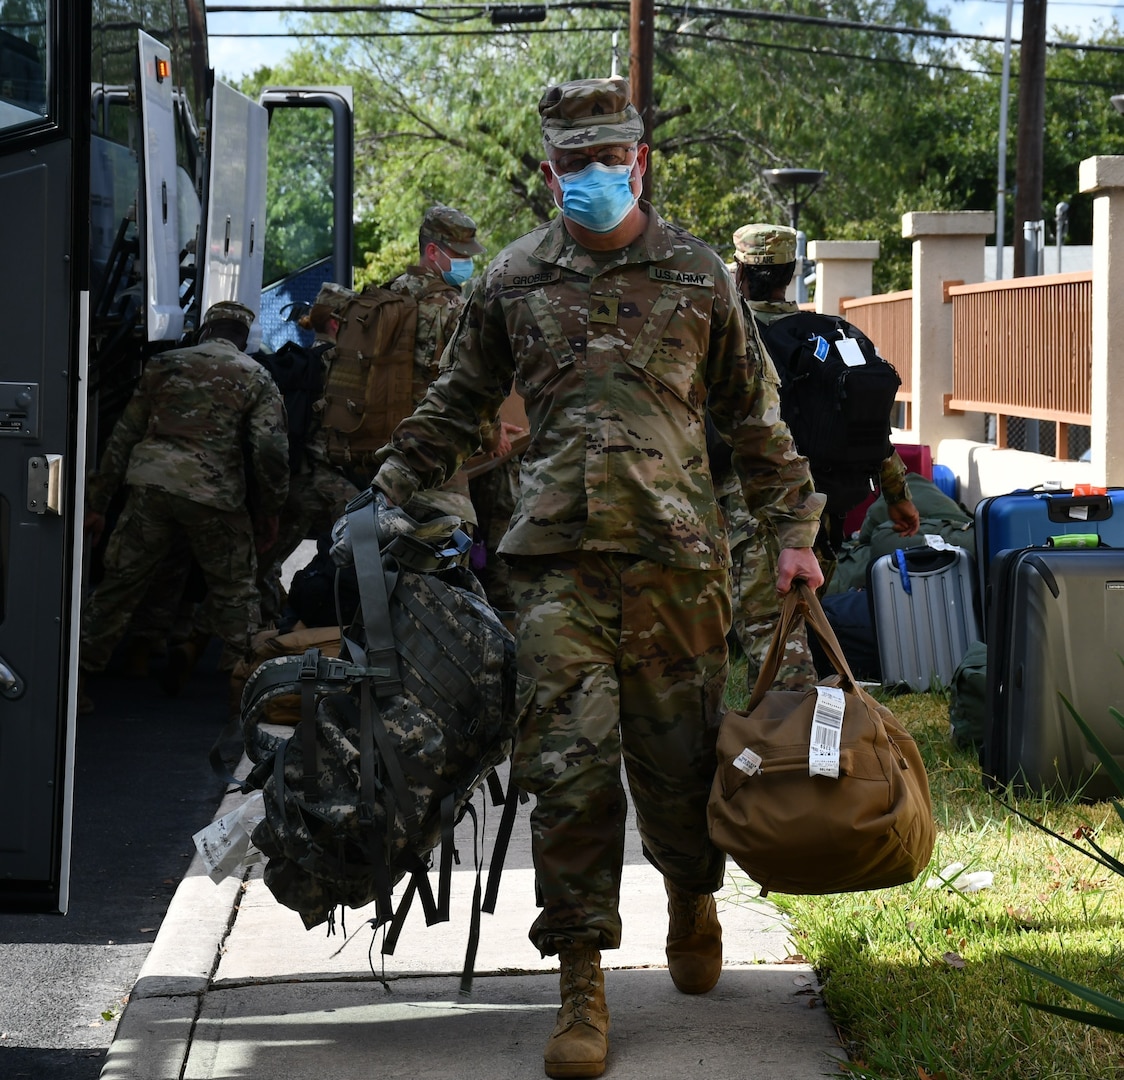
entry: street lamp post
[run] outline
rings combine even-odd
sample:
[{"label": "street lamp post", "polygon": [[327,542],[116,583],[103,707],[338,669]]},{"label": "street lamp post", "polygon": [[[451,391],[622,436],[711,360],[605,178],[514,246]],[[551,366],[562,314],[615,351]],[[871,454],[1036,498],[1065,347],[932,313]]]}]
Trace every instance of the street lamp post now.
[{"label": "street lamp post", "polygon": [[806,239],[799,229],[799,215],[801,207],[814,192],[828,173],[819,170],[795,168],[764,169],[762,174],[766,182],[777,191],[780,196],[785,199],[789,210],[789,224],[797,234],[796,301],[801,304],[807,301],[807,288],[804,278],[804,265],[806,249]]}]

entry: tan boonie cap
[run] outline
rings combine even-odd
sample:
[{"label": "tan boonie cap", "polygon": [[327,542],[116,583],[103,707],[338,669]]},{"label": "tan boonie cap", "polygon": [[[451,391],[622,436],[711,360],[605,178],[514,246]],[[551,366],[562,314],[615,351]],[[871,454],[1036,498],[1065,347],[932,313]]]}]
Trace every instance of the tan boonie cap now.
[{"label": "tan boonie cap", "polygon": [[644,133],[644,123],[637,110],[630,102],[630,88],[627,80],[619,77],[579,80],[551,87],[542,97],[538,107],[541,118],[544,141],[553,148],[566,149],[609,144],[631,145],[640,142]]},{"label": "tan boonie cap", "polygon": [[218,321],[232,321],[250,328],[255,318],[255,313],[248,307],[236,301],[227,300],[214,303],[205,314],[203,321],[203,326]]},{"label": "tan boonie cap", "polygon": [[327,306],[334,313],[338,313],[356,294],[351,290],[339,284],[325,281],[321,286],[313,304]]},{"label": "tan boonie cap", "polygon": [[741,227],[733,235],[736,261],[750,265],[768,265],[794,262],[796,257],[796,231],[789,227],[764,223],[751,223]]},{"label": "tan boonie cap", "polygon": [[440,243],[446,250],[463,257],[469,257],[483,253],[485,249],[476,239],[476,224],[469,216],[449,206],[435,205],[427,210],[423,218],[420,232],[423,237]]}]

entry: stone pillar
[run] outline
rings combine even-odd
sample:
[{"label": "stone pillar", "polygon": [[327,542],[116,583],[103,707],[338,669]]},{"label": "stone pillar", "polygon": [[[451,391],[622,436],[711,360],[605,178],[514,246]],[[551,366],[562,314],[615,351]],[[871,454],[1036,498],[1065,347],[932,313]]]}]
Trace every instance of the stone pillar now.
[{"label": "stone pillar", "polygon": [[912,438],[935,449],[942,439],[982,438],[980,414],[946,414],[945,402],[952,389],[953,359],[953,323],[951,302],[946,295],[946,285],[984,281],[984,253],[986,236],[995,232],[994,211],[911,212],[902,218],[902,237],[912,240]]},{"label": "stone pillar", "polygon": [[1121,363],[1124,347],[1124,244],[1124,156],[1100,156],[1082,160],[1079,169],[1080,192],[1093,194],[1092,343],[1092,372],[1091,459],[1093,483],[1112,485],[1124,484],[1124,384],[1124,370]]},{"label": "stone pillar", "polygon": [[820,240],[809,242],[808,255],[816,264],[815,310],[820,313],[842,316],[841,303],[843,299],[872,296],[873,265],[879,256],[880,246],[879,241],[831,241]]}]

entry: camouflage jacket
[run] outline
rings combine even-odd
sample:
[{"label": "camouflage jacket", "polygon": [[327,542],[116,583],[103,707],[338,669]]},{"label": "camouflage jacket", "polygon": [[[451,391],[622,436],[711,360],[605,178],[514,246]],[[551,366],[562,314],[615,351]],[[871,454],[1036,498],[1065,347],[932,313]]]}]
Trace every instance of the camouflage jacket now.
[{"label": "camouflage jacket", "polygon": [[499,551],[511,554],[545,554],[579,549],[633,553],[673,566],[703,569],[728,565],[729,551],[712,484],[705,442],[704,412],[708,405],[719,430],[733,442],[735,465],[754,504],[769,507],[783,547],[812,546],[823,502],[780,417],[776,388],[763,379],[759,354],[747,361],[745,326],[726,268],[712,248],[648,210],[647,228],[627,249],[593,253],[575,244],[559,217],[524,236],[499,253],[473,291],[450,346],[443,371],[413,416],[403,421],[377,457],[381,464],[374,483],[400,504],[418,487],[438,484],[475,449],[481,424],[494,416],[513,382],[526,404],[532,439],[522,458],[519,502]]},{"label": "camouflage jacket", "polygon": [[[895,449],[882,463],[880,470],[880,486],[889,505],[910,499],[910,492],[905,478],[908,469]],[[788,301],[743,301],[757,323],[766,326],[800,310],[798,303]]]},{"label": "camouflage jacket", "polygon": [[255,488],[255,507],[265,513],[276,513],[286,498],[289,479],[288,444],[285,413],[280,393],[266,369],[225,340],[215,339],[199,345],[160,353],[149,360],[137,387],[112,432],[102,456],[98,473],[89,479],[87,501],[91,510],[104,513],[120,484],[155,487],[226,512],[246,505],[248,470]]},{"label": "camouflage jacket", "polygon": [[[437,378],[442,355],[451,337],[456,321],[465,305],[465,298],[460,288],[449,284],[428,267],[413,265],[386,285],[389,290],[410,295],[417,301],[417,323],[414,351],[414,369],[413,382],[415,407],[422,401],[430,384]],[[435,512],[456,514],[475,523],[475,515],[470,505],[468,479],[455,474],[440,488],[444,494],[431,494],[420,502]]]}]

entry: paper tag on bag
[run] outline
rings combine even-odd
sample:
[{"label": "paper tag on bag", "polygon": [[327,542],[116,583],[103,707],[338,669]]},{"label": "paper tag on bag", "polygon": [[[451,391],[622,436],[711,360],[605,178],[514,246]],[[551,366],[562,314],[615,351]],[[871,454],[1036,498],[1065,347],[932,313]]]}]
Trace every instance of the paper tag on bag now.
[{"label": "paper tag on bag", "polygon": [[854,367],[866,365],[866,359],[859,344],[854,338],[843,337],[833,342],[846,367]]},{"label": "paper tag on bag", "polygon": [[760,771],[762,761],[762,757],[747,747],[733,760],[732,765],[750,776],[755,774]]},{"label": "paper tag on bag", "polygon": [[841,688],[816,685],[815,689],[817,694],[817,701],[813,715],[809,751],[809,776],[821,775],[838,779],[840,754],[840,737],[845,708],[845,695]]},{"label": "paper tag on bag", "polygon": [[264,803],[261,791],[254,791],[242,804],[193,835],[195,846],[208,871],[208,875],[214,882],[219,882],[243,864],[250,845],[250,837],[254,827],[264,816]]}]

